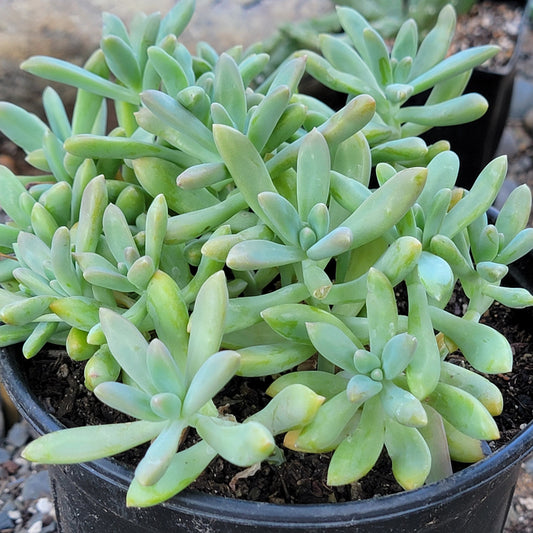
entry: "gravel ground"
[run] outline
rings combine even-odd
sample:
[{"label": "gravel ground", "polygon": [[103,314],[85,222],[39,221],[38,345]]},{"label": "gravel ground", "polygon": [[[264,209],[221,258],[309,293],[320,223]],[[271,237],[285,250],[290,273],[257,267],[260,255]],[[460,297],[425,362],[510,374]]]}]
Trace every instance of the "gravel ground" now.
[{"label": "gravel ground", "polygon": [[[4,410],[0,409],[0,533],[51,533],[58,531],[50,491],[50,484],[47,471],[44,467],[30,464],[20,457],[20,452],[26,442],[32,438],[29,426],[24,422],[12,422],[4,404]],[[507,193],[516,185],[527,183],[533,188],[533,33],[529,27],[524,39],[510,117],[498,152],[507,154],[509,158],[509,172],[506,188]],[[504,533],[533,533],[533,454],[524,462]],[[10,162],[11,154],[0,152],[0,162],[5,164]]]}]

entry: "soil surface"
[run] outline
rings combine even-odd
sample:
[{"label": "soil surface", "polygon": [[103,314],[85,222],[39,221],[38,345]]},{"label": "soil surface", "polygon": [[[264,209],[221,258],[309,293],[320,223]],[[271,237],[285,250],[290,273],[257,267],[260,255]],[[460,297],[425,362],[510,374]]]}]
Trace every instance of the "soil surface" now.
[{"label": "soil surface", "polygon": [[493,70],[504,69],[514,53],[516,41],[518,37],[523,13],[523,3],[515,1],[503,2],[488,0],[483,0],[474,4],[470,13],[459,16],[453,42],[450,51],[456,52],[475,46],[490,44],[497,44],[501,49],[499,53],[484,64],[482,67]]}]

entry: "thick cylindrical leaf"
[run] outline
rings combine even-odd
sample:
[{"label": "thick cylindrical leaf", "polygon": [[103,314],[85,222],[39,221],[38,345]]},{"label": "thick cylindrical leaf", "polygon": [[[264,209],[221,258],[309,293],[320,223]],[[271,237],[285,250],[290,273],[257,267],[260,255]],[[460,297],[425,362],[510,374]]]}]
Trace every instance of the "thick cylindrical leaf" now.
[{"label": "thick cylindrical leaf", "polygon": [[224,163],[220,162],[208,163],[195,164],[187,168],[177,176],[176,182],[179,187],[186,190],[190,190],[199,189],[215,185],[220,182],[231,178]]},{"label": "thick cylindrical leaf", "polygon": [[339,329],[359,348],[364,348],[360,342],[338,317],[324,310],[309,305],[301,304],[289,304],[280,304],[266,309],[261,312],[261,316],[268,324],[271,328],[284,337],[295,342],[310,343],[306,323],[323,322],[334,325]]},{"label": "thick cylindrical leaf", "polygon": [[309,296],[309,290],[301,283],[286,286],[274,291],[255,296],[234,298],[229,299],[228,307],[224,330],[227,333],[243,329],[261,321],[261,317],[260,313],[266,309],[275,305],[297,303],[305,299]]},{"label": "thick cylindrical leaf", "polygon": [[250,119],[248,127],[247,135],[258,151],[262,152],[267,142],[271,136],[283,113],[286,109],[288,105],[290,96],[290,89],[286,86],[279,86],[262,100],[255,109]]},{"label": "thick cylindrical leaf", "polygon": [[71,428],[50,433],[30,443],[23,451],[23,456],[28,460],[46,464],[58,463],[63,464],[70,464],[94,460],[116,454],[139,445],[152,439],[161,431],[162,423],[139,421],[140,422],[101,425]]},{"label": "thick cylindrical leaf", "polygon": [[483,170],[474,183],[469,193],[462,198],[446,215],[440,229],[441,234],[452,238],[465,228],[478,217],[487,211],[494,201],[498,193],[505,178],[507,169],[507,160],[506,156],[500,156],[487,165]]},{"label": "thick cylindrical leaf", "polygon": [[212,236],[201,245],[201,254],[217,261],[226,262],[227,257],[231,248],[240,242],[248,240],[271,240],[275,234],[264,224],[257,224],[257,225],[249,227],[237,233],[217,236]]},{"label": "thick cylindrical leaf", "polygon": [[442,332],[456,344],[473,367],[482,372],[491,373],[509,372],[512,367],[513,357],[511,348],[506,338],[500,333],[487,325],[463,319],[435,307],[430,307],[429,311],[434,328]]},{"label": "thick cylindrical leaf", "polygon": [[492,452],[490,448],[486,442],[469,436],[459,431],[444,418],[443,423],[445,429],[447,441],[451,459],[455,461],[466,463],[473,463],[483,459]]},{"label": "thick cylindrical leaf", "polygon": [[102,229],[102,220],[104,211],[108,203],[107,190],[104,175],[99,175],[91,180],[85,188],[81,199],[79,220],[76,232],[76,244],[75,248],[76,252],[95,252]]},{"label": "thick cylindrical leaf", "polygon": [[351,378],[347,385],[346,392],[349,401],[356,405],[360,405],[381,392],[383,388],[383,385],[381,381],[377,381],[366,375],[357,374]]},{"label": "thick cylindrical leaf", "polygon": [[320,396],[304,385],[294,384],[284,388],[260,411],[248,418],[247,421],[255,421],[260,423],[270,430],[274,436],[275,435],[307,425],[314,417],[318,409],[324,401],[324,397]]},{"label": "thick cylindrical leaf", "polygon": [[407,285],[409,306],[408,311],[408,332],[416,338],[417,346],[406,370],[406,375],[409,389],[416,398],[421,399],[425,398],[429,393],[433,391],[438,382],[440,373],[440,352],[436,341],[432,323],[429,313],[429,308],[424,286],[419,282],[418,277],[413,275],[408,280]]},{"label": "thick cylindrical leaf", "polygon": [[89,331],[99,320],[98,316],[99,306],[95,300],[80,296],[71,296],[73,297],[59,298],[50,303],[50,310],[58,316],[62,320],[68,324],[84,331]]},{"label": "thick cylindrical leaf", "polygon": [[228,254],[226,262],[229,268],[236,270],[251,270],[285,265],[302,261],[305,257],[305,253],[299,247],[282,245],[271,241],[263,240],[246,240],[235,245]]},{"label": "thick cylindrical leaf", "polygon": [[150,342],[147,351],[147,365],[151,380],[158,391],[171,393],[181,398],[185,396],[185,377],[182,370],[178,367],[169,350],[157,337]]},{"label": "thick cylindrical leaf", "polygon": [[411,427],[421,427],[427,424],[427,416],[425,411],[421,402],[417,399],[409,392],[401,388],[390,381],[384,381],[383,386],[383,390],[380,395],[383,407],[386,413],[400,424]]},{"label": "thick cylindrical leaf", "polygon": [[0,311],[0,320],[8,324],[18,326],[28,324],[43,315],[48,313],[50,304],[57,299],[53,296],[41,295],[15,301],[3,306]]},{"label": "thick cylindrical leaf", "polygon": [[222,201],[214,205],[170,217],[167,222],[167,230],[165,242],[169,244],[176,244],[189,241],[222,224],[235,215],[247,207],[246,201],[241,194],[238,192],[229,196]]},{"label": "thick cylindrical leaf", "polygon": [[358,247],[381,236],[402,218],[413,205],[424,186],[427,173],[426,169],[418,168],[412,168],[401,171],[374,192],[341,224],[352,231],[353,237],[352,248]]},{"label": "thick cylindrical leaf", "polygon": [[474,121],[484,115],[488,107],[488,102],[484,97],[477,93],[469,93],[443,102],[430,105],[418,106],[409,106],[401,108],[395,117],[402,122],[412,122],[432,127],[439,126],[450,126]]},{"label": "thick cylindrical leaf", "polygon": [[134,387],[119,382],[107,381],[96,386],[93,393],[103,402],[114,409],[140,420],[155,421],[161,421],[162,417],[155,414],[150,405],[150,401],[151,397],[146,393]]},{"label": "thick cylindrical leaf", "polygon": [[146,358],[146,354],[148,343],[140,331],[129,321],[117,313],[105,308],[100,308],[100,322],[111,352],[122,368],[128,375],[133,380],[146,392],[150,394],[157,392],[152,382],[148,373]]},{"label": "thick cylindrical leaf", "polygon": [[65,347],[70,358],[76,361],[84,361],[90,358],[97,350],[97,346],[89,344],[87,341],[87,332],[76,328],[72,327],[67,336]]},{"label": "thick cylindrical leaf", "polygon": [[311,357],[315,352],[315,348],[301,343],[282,342],[275,344],[268,344],[254,345],[236,349],[240,356],[240,362],[237,375],[249,377],[253,377],[266,376],[283,372],[302,363]]},{"label": "thick cylindrical leaf", "polygon": [[310,210],[318,203],[326,203],[329,195],[329,188],[330,154],[328,145],[324,137],[317,130],[313,130],[305,136],[298,153],[297,166],[297,190],[298,212],[302,220],[307,220]]},{"label": "thick cylindrical leaf", "polygon": [[[331,149],[335,147],[358,132],[369,122],[373,115],[375,110],[375,102],[373,98],[366,94],[361,94],[348,102],[346,106],[330,117],[321,125],[316,129],[323,135]],[[299,148],[303,142],[304,137],[301,137],[281,150],[265,164],[267,168],[273,176],[277,176],[283,171],[295,165],[297,160]]]},{"label": "thick cylindrical leaf", "polygon": [[427,399],[428,404],[441,414],[443,418],[460,431],[475,439],[490,440],[498,439],[500,435],[496,423],[489,412],[482,403],[469,393],[457,387],[443,383],[439,383],[436,388]]},{"label": "thick cylindrical leaf", "polygon": [[185,488],[197,478],[201,473],[216,456],[216,452],[204,441],[200,441],[192,446],[175,454],[171,461],[167,467],[165,472],[158,481],[151,485],[147,486],[143,486],[134,478],[129,487],[127,495],[127,505],[134,507],[147,507],[165,501]]},{"label": "thick cylindrical leaf", "polygon": [[205,416],[198,416],[194,426],[201,437],[226,460],[238,466],[245,467],[265,460],[275,449],[275,443],[271,433],[261,424],[253,421],[240,424]]},{"label": "thick cylindrical leaf", "polygon": [[364,404],[360,421],[353,433],[346,437],[335,450],[330,462],[327,481],[329,485],[342,485],[351,483],[361,478],[371,470],[380,456],[384,442],[384,424],[382,408],[378,397],[369,400]]},{"label": "thick cylindrical leaf", "polygon": [[135,469],[135,477],[141,485],[151,485],[157,482],[163,476],[171,462],[177,450],[185,426],[182,420],[177,420],[166,425],[152,442],[149,447],[144,456]]},{"label": "thick cylindrical leaf", "polygon": [[411,77],[419,76],[443,60],[446,56],[454,34],[456,23],[456,17],[455,10],[450,6],[445,6],[438,15],[437,21],[435,25],[422,41],[416,55],[411,55],[414,59],[412,70]]},{"label": "thick cylindrical leaf", "polygon": [[341,226],[333,230],[307,249],[307,256],[314,261],[319,261],[323,259],[328,259],[332,257],[338,256],[347,251],[352,247],[354,237],[351,229],[343,226]]},{"label": "thick cylindrical leaf", "polygon": [[292,204],[282,196],[276,193],[270,192],[263,192],[258,195],[258,202],[269,221],[269,225],[272,229],[284,242],[295,246],[299,246],[299,233],[302,226],[302,222],[298,213]]},{"label": "thick cylindrical leaf", "polygon": [[497,262],[504,264],[509,264],[519,259],[533,249],[533,228],[526,228],[521,231],[498,253],[494,259]]},{"label": "thick cylindrical leaf", "polygon": [[22,347],[22,353],[26,359],[28,359],[37,355],[46,343],[52,340],[52,337],[59,328],[59,324],[56,322],[40,322],[35,325],[33,330],[24,343]]},{"label": "thick cylindrical leaf", "polygon": [[71,252],[71,238],[69,230],[65,227],[60,227],[54,234],[51,245],[51,257],[52,267],[56,278],[65,292],[70,295],[77,295],[81,294],[81,284],[79,274],[76,270]]},{"label": "thick cylindrical leaf", "polygon": [[268,388],[266,393],[271,396],[278,394],[285,388],[295,384],[301,384],[311,389],[316,393],[329,399],[338,394],[345,391],[347,380],[339,374],[334,374],[322,371],[308,370],[310,371],[297,371],[284,374],[276,379]]},{"label": "thick cylindrical leaf", "polygon": [[44,122],[35,115],[12,103],[8,102],[0,102],[0,128],[3,134],[18,146],[19,146],[27,153],[37,149],[41,148],[44,134],[48,128]]},{"label": "thick cylindrical leaf", "polygon": [[441,365],[441,382],[447,384],[460,388],[477,398],[488,410],[494,416],[501,414],[503,407],[503,401],[502,394],[497,386],[481,375],[458,365],[444,361]]},{"label": "thick cylindrical leaf", "polygon": [[338,394],[323,404],[318,410],[312,421],[301,430],[295,430],[287,433],[284,440],[284,445],[290,449],[312,453],[329,451],[335,447],[338,437],[360,406],[360,403],[353,403],[349,400],[345,391],[343,391]]},{"label": "thick cylindrical leaf", "polygon": [[398,327],[398,313],[396,301],[393,289],[387,277],[381,272],[375,268],[371,268],[368,273],[367,281],[368,287],[368,292],[366,300],[368,321],[369,325],[370,345],[371,351],[376,354],[381,354],[386,343],[397,333]]},{"label": "thick cylindrical leaf", "polygon": [[440,82],[449,78],[467,71],[481,64],[488,59],[492,57],[499,51],[499,47],[494,45],[487,45],[474,47],[464,50],[452,55],[441,61],[431,68],[420,74],[413,78],[413,73],[411,73],[409,83],[413,86],[414,94],[418,94]]},{"label": "thick cylindrical leaf", "polygon": [[263,192],[277,192],[267,169],[260,155],[249,139],[241,133],[234,129],[223,125],[214,125],[213,130],[214,139],[219,152],[235,183],[248,204],[259,217],[268,225],[268,221],[258,201],[258,195]]},{"label": "thick cylindrical leaf", "polygon": [[499,213],[495,224],[499,233],[503,235],[503,243],[504,247],[508,243],[521,231],[527,226],[528,221],[531,209],[531,191],[527,185],[523,184],[512,190],[501,209]]},{"label": "thick cylindrical leaf", "polygon": [[419,431],[415,428],[406,426],[399,423],[392,419],[388,418],[385,424],[385,445],[392,462],[392,468],[394,476],[401,486],[407,490],[410,490],[421,486],[426,479],[430,471],[431,465],[431,453],[425,441]]},{"label": "thick cylindrical leaf", "polygon": [[445,260],[438,256],[427,252],[422,252],[418,262],[418,273],[420,281],[424,287],[429,297],[436,301],[438,305],[442,307],[448,303],[455,285],[455,277],[453,271]]},{"label": "thick cylindrical leaf", "polygon": [[314,346],[320,354],[340,368],[351,371],[355,370],[353,362],[354,354],[358,348],[346,334],[334,325],[324,322],[306,322],[306,327],[309,338]]},{"label": "thick cylindrical leaf", "polygon": [[139,97],[137,93],[128,88],[123,87],[97,75],[83,68],[62,60],[54,58],[42,56],[33,56],[22,63],[21,68],[26,71],[45,79],[73,86],[110,99],[127,102],[135,105],[139,104]]},{"label": "thick cylindrical leaf", "polygon": [[521,288],[502,287],[496,285],[488,284],[482,289],[482,293],[487,296],[493,298],[508,307],[521,309],[533,305],[533,296],[527,289]]},{"label": "thick cylindrical leaf", "polygon": [[389,380],[394,379],[402,373],[410,362],[415,352],[417,345],[417,338],[407,333],[402,333],[392,337],[385,345],[381,357],[382,364],[381,367],[384,373],[384,377]]},{"label": "thick cylindrical leaf", "polygon": [[[190,317],[188,328],[190,335],[187,357],[187,378],[189,383],[201,367],[212,355],[219,351],[221,341],[224,329],[225,318],[228,302],[228,296],[225,275],[223,271],[218,271],[207,279],[202,285],[198,293],[193,311]],[[230,360],[231,356],[227,355],[223,356]]]},{"label": "thick cylindrical leaf", "polygon": [[211,355],[199,368],[192,378],[188,388],[184,399],[182,412],[184,416],[190,416],[195,413],[218,393],[235,374],[239,368],[240,356],[236,351],[225,350]]}]

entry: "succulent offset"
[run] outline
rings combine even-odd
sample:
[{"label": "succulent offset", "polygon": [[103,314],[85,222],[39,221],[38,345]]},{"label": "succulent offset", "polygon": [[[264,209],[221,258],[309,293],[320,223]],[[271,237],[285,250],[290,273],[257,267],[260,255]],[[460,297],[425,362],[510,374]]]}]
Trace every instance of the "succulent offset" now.
[{"label": "succulent offset", "polygon": [[[21,344],[24,357],[33,357],[49,342],[64,345],[70,357],[85,364],[85,384],[101,401],[131,417],[133,422],[62,430],[37,439],[26,448],[24,457],[41,462],[78,462],[110,456],[151,440],[127,493],[129,506],[153,505],[185,489],[217,455],[243,468],[264,461],[283,462],[283,451],[273,438],[283,434],[285,447],[310,453],[333,452],[327,479],[332,486],[354,482],[369,472],[385,447],[397,480],[406,490],[451,475],[451,461],[474,462],[485,456],[483,442],[500,436],[494,417],[503,410],[501,392],[480,374],[510,372],[513,356],[507,339],[479,320],[495,301],[517,308],[533,305],[533,296],[525,290],[501,286],[510,264],[533,249],[533,229],[527,227],[532,197],[526,185],[514,189],[493,224],[486,216],[506,176],[506,158],[499,157],[486,166],[469,192],[455,186],[460,162],[444,140],[428,148],[418,136],[432,125],[460,124],[482,116],[487,104],[480,95],[462,95],[470,70],[498,51],[495,47],[480,47],[445,58],[456,20],[452,7],[443,8],[435,27],[418,46],[416,24],[405,22],[390,52],[380,36],[353,8],[338,8],[338,19],[351,41],[328,34],[319,37],[322,55],[305,49],[290,55],[269,74],[270,59],[260,44],[219,53],[203,42],[193,55],[178,39],[194,11],[194,1],[180,0],[166,17],[138,15],[129,31],[117,17],[105,14],[101,46],[82,68],[53,58],[31,57],[22,67],[31,73],[78,87],[71,119],[54,89],[45,89],[43,103],[48,124],[13,104],[0,102],[0,130],[27,152],[27,160],[44,174],[20,177],[0,166],[1,204],[10,221],[0,226],[0,345]],[[242,421],[218,411],[215,397],[234,376],[270,378],[268,405]],[[317,98],[298,91],[305,72],[348,96],[346,105],[335,111]],[[469,301],[463,317],[454,316],[445,309],[458,283]],[[410,96],[432,89],[424,105],[405,105]],[[400,314],[395,289],[403,286],[409,311]],[[113,102],[117,126],[107,132],[107,102]],[[446,359],[456,348],[462,353],[471,370]],[[194,445],[183,442],[191,430],[198,436]]]}]

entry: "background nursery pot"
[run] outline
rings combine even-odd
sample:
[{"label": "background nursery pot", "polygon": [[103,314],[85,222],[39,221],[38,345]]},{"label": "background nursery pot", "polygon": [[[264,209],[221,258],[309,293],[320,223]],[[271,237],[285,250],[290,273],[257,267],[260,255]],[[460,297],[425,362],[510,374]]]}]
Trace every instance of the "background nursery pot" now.
[{"label": "background nursery pot", "polygon": [[[509,113],[518,61],[522,45],[523,36],[528,22],[530,2],[524,0],[515,3],[509,2],[502,2],[514,6],[518,5],[524,8],[513,53],[505,65],[492,67],[482,66],[475,68],[465,92],[479,93],[484,96],[489,104],[488,109],[484,116],[471,123],[449,128],[436,127],[423,136],[429,144],[443,138],[449,140],[452,148],[459,156],[461,160],[461,167],[459,179],[462,186],[469,188],[480,171],[494,156],[497,150]],[[477,138],[477,142],[472,141]]]},{"label": "background nursery pot", "polygon": [[[150,508],[130,508],[125,505],[125,496],[133,473],[116,461],[107,459],[76,465],[50,465],[49,469],[60,533],[111,531],[115,533],[175,531],[192,532],[235,533],[300,531],[310,533],[326,531],[334,533],[349,532],[449,532],[451,528],[472,533],[503,530],[522,460],[533,448],[533,423],[530,423],[516,438],[484,460],[468,467],[443,480],[415,490],[388,496],[346,503],[309,505],[280,505],[230,499],[188,490],[166,502]],[[63,427],[44,407],[28,389],[25,371],[26,364],[15,347],[1,348],[0,369],[7,390],[22,414],[41,435]],[[529,254],[510,268],[510,275],[515,283],[530,287],[533,264],[533,255]],[[530,316],[532,311],[525,309],[517,312]]]}]

